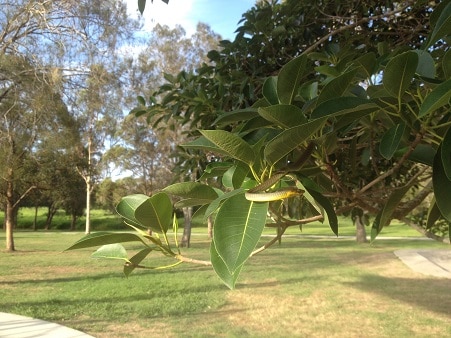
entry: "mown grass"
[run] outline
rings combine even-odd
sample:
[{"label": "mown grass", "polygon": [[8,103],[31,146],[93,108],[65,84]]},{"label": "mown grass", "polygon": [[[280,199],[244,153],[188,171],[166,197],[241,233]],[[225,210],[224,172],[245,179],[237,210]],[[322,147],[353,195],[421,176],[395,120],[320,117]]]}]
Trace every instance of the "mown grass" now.
[{"label": "mown grass", "polygon": [[[9,312],[57,322],[89,333],[97,337],[292,337],[297,336],[320,337],[442,337],[451,336],[451,295],[449,291],[450,280],[426,276],[413,272],[394,256],[393,251],[402,248],[450,248],[437,242],[409,239],[400,240],[382,239],[371,245],[359,245],[349,238],[317,238],[294,236],[284,239],[281,246],[276,245],[249,260],[240,277],[236,290],[230,291],[222,284],[209,267],[186,265],[167,271],[139,271],[128,278],[122,277],[121,262],[90,260],[91,250],[62,251],[84,235],[82,233],[17,231],[16,246],[20,250],[12,254],[0,251],[0,311]],[[192,248],[183,251],[188,256],[207,260],[209,242],[203,230],[192,237]],[[158,264],[158,256],[152,256],[148,264]],[[127,249],[132,250],[139,248],[130,243]]]}]

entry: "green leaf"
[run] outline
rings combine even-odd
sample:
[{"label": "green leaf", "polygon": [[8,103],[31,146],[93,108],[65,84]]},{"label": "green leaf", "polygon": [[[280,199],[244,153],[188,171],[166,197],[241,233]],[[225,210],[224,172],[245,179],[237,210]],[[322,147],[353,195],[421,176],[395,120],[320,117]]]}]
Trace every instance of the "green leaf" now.
[{"label": "green leaf", "polygon": [[418,54],[414,52],[410,51],[398,55],[394,57],[390,60],[385,68],[383,76],[383,82],[384,86],[388,93],[394,97],[400,98],[410,85],[413,77],[414,77],[418,62]]},{"label": "green leaf", "polygon": [[214,188],[204,184],[197,182],[183,182],[179,183],[176,183],[166,187],[161,191],[163,191],[169,194],[178,196],[185,199],[196,199],[203,202],[202,204],[206,204],[210,202],[218,197],[218,195]]},{"label": "green leaf", "polygon": [[309,122],[305,124],[288,129],[282,132],[271,140],[267,144],[264,150],[264,156],[266,160],[272,165],[276,163],[299,145],[301,144],[318,131],[323,125],[325,121],[324,119],[316,119],[316,120]]},{"label": "green leaf", "polygon": [[125,264],[123,269],[124,275],[129,276],[132,272],[148,255],[152,250],[151,248],[145,248],[140,251],[132,257],[129,259],[130,264]]},{"label": "green leaf", "polygon": [[427,95],[422,104],[419,111],[419,117],[422,117],[433,112],[438,109],[450,103],[451,95],[451,78],[439,85],[431,92]]},{"label": "green leaf", "polygon": [[241,271],[242,265],[239,267],[232,273],[229,271],[224,261],[220,256],[217,251],[213,240],[210,247],[210,257],[213,268],[216,273],[226,286],[233,290],[235,287],[236,281]]},{"label": "green leaf", "polygon": [[242,161],[250,166],[254,163],[255,156],[254,152],[251,146],[240,137],[232,133],[222,130],[202,130],[201,132],[207,139],[213,143],[229,156],[233,158]]},{"label": "green leaf", "polygon": [[371,242],[373,242],[384,226],[388,226],[392,218],[393,213],[400,202],[405,195],[411,188],[412,184],[407,184],[404,186],[396,189],[392,192],[382,210],[377,214],[372,226],[371,233]]},{"label": "green leaf", "polygon": [[451,79],[451,49],[449,49],[445,54],[443,57],[442,62],[442,67],[445,77],[445,79]]},{"label": "green leaf", "polygon": [[382,138],[379,146],[379,150],[382,156],[387,159],[391,159],[398,148],[405,131],[406,125],[403,123],[394,126],[385,132]]},{"label": "green leaf", "polygon": [[248,201],[243,194],[239,194],[227,199],[222,205],[217,214],[214,226],[214,243],[218,254],[224,262],[230,274],[235,274],[249,257],[260,239],[263,229],[265,225],[268,208],[268,202],[261,203]]},{"label": "green leaf", "polygon": [[139,11],[141,14],[142,15],[144,11],[146,4],[146,0],[138,0],[138,7]]},{"label": "green leaf", "polygon": [[[249,168],[247,166],[241,165],[236,165],[232,167],[224,174],[224,175],[222,179],[223,184],[226,188],[235,189],[239,188],[241,186],[249,172]],[[215,198],[218,197],[217,194]]]},{"label": "green leaf", "polygon": [[441,214],[436,202],[435,198],[433,198],[430,205],[427,216],[426,226],[426,230],[430,230],[434,224],[441,216]]},{"label": "green leaf", "polygon": [[370,53],[366,53],[351,63],[359,67],[357,70],[362,73],[364,78],[370,78],[373,74],[375,70],[377,63],[376,55],[372,52],[368,52]]},{"label": "green leaf", "polygon": [[419,58],[419,59],[416,71],[417,74],[423,77],[430,78],[432,79],[435,78],[436,72],[434,59],[432,58],[431,54],[426,51],[420,50],[414,50],[414,52],[418,54]]},{"label": "green leaf", "polygon": [[298,106],[281,104],[279,105],[275,105],[258,109],[258,113],[264,118],[269,121],[277,125],[287,129],[301,124],[306,124],[307,120],[302,110]]},{"label": "green leaf", "polygon": [[450,35],[451,29],[451,2],[447,1],[442,1],[437,7],[434,11],[431,16],[431,25],[434,27],[432,33],[429,35],[425,49],[427,49],[433,45],[437,41],[446,36]]},{"label": "green leaf", "polygon": [[104,245],[95,251],[91,256],[92,258],[101,259],[114,259],[123,260],[128,262],[127,252],[123,245],[122,245],[118,243],[114,243],[116,244],[112,244]]},{"label": "green leaf", "polygon": [[449,181],[450,180],[451,182],[451,128],[449,128],[445,135],[441,145],[441,158],[444,171]]},{"label": "green leaf", "polygon": [[225,125],[236,122],[240,121],[249,120],[257,116],[258,116],[258,108],[248,107],[250,108],[241,109],[223,113],[220,115],[218,117],[213,123],[213,125],[219,125],[223,124]]},{"label": "green leaf", "polygon": [[107,232],[97,232],[85,236],[68,248],[63,251],[66,251],[92,247],[110,244],[137,241],[142,243],[147,246],[147,245],[143,238],[138,235],[133,233]]},{"label": "green leaf", "polygon": [[419,144],[412,152],[409,156],[409,160],[416,162],[421,163],[428,165],[432,167],[433,165],[434,159],[436,152],[436,151],[431,145],[427,144]]},{"label": "green leaf", "polygon": [[128,223],[140,227],[144,227],[135,217],[135,212],[136,208],[147,200],[149,196],[142,194],[133,194],[135,195],[130,195],[123,197],[119,203],[116,208],[116,212]]},{"label": "green leaf", "polygon": [[283,66],[280,71],[278,76],[277,87],[277,92],[278,98],[280,103],[285,104],[291,104],[296,94],[302,78],[307,61],[307,54],[302,54],[302,55],[293,59]]},{"label": "green leaf", "polygon": [[298,177],[302,184],[305,189],[322,208],[323,208],[327,215],[329,226],[336,236],[338,236],[339,225],[338,224],[338,219],[333,206],[329,199],[322,195],[321,190],[318,185],[309,178],[304,176],[298,176]]},{"label": "green leaf", "polygon": [[374,103],[368,100],[357,97],[339,97],[324,102],[317,106],[313,111],[311,115],[311,119],[316,119],[324,117],[333,117],[337,116],[351,113],[356,112],[361,112],[365,114],[368,114],[375,111],[380,108]]},{"label": "green leaf", "polygon": [[227,155],[227,152],[224,151],[204,136],[201,136],[195,140],[185,144],[180,145],[184,148],[191,149],[198,149],[203,150],[207,152],[211,152],[216,153]]},{"label": "green leaf", "polygon": [[321,104],[321,103],[332,99],[341,97],[344,94],[354,78],[354,77],[358,69],[354,69],[341,75],[328,82],[320,93],[317,100],[317,105]]},{"label": "green leaf", "polygon": [[279,100],[277,96],[277,77],[273,76],[267,78],[264,83],[262,91],[265,98],[270,104],[274,105],[279,103]]},{"label": "green leaf", "polygon": [[205,217],[204,215],[205,220],[207,218],[215,212],[225,201],[234,196],[237,195],[244,193],[244,189],[239,189],[233,190],[225,193],[221,195],[215,200],[210,203],[205,211]]},{"label": "green leaf", "polygon": [[149,198],[137,207],[135,211],[135,217],[141,224],[155,232],[160,233],[166,233],[168,230],[170,224],[172,224],[172,203],[168,195],[164,191],[156,194]]},{"label": "green leaf", "polygon": [[434,193],[437,205],[443,217],[449,222],[451,222],[451,205],[450,200],[451,182],[446,175],[442,160],[441,151],[442,144],[440,145],[434,158],[433,173],[433,183]]}]

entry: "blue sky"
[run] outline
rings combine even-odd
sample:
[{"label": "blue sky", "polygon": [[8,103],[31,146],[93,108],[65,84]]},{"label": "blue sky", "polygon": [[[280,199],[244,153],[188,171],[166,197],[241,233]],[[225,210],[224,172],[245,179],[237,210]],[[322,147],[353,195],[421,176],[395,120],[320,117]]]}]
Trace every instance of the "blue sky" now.
[{"label": "blue sky", "polygon": [[[188,35],[192,34],[195,30],[197,22],[201,21],[210,25],[215,32],[220,34],[225,39],[233,39],[235,35],[234,32],[240,19],[242,14],[254,5],[255,0],[170,0],[167,5],[160,0],[154,0],[152,5],[151,0],[147,0],[146,8],[143,14],[145,25],[149,30],[155,23],[165,24],[172,27],[179,23],[186,31]],[[137,13],[137,0],[127,0],[129,11]]]}]

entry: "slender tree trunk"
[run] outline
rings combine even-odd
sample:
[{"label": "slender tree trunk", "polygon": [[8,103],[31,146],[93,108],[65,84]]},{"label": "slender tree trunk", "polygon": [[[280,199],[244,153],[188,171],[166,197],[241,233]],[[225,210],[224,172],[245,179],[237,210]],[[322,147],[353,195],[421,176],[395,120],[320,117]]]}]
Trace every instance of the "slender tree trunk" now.
[{"label": "slender tree trunk", "polygon": [[71,225],[70,226],[70,231],[74,231],[76,226],[77,216],[75,213],[72,213]]},{"label": "slender tree trunk", "polygon": [[48,212],[47,214],[45,226],[45,230],[49,230],[52,222],[53,218],[57,211],[57,208],[54,202],[52,205],[48,207]]},{"label": "slender tree trunk", "polygon": [[[7,180],[6,201],[5,219],[6,233],[6,251],[12,252],[15,251],[14,239],[13,235],[14,221],[14,206],[13,195],[14,189],[12,180]],[[9,173],[12,178],[12,168]]]},{"label": "slender tree trunk", "polygon": [[38,208],[40,207],[36,206],[35,207],[34,219],[33,224],[33,231],[36,231],[37,229],[37,222]]},{"label": "slender tree trunk", "polygon": [[91,178],[92,177],[88,176],[86,182],[86,216],[85,229],[85,233],[88,234],[91,232],[91,222],[90,218],[91,198]]},{"label": "slender tree trunk", "polygon": [[192,207],[185,207],[187,208],[183,208],[184,220],[184,229],[182,239],[180,246],[190,248],[191,225],[192,211]]},{"label": "slender tree trunk", "polygon": [[209,239],[212,239],[213,237],[213,223],[212,218],[210,215],[207,219],[208,236]]},{"label": "slender tree trunk", "polygon": [[358,215],[357,214],[354,218],[354,220],[356,228],[356,241],[359,243],[364,243],[368,242],[366,235],[366,231],[364,222],[362,220],[362,216]]}]

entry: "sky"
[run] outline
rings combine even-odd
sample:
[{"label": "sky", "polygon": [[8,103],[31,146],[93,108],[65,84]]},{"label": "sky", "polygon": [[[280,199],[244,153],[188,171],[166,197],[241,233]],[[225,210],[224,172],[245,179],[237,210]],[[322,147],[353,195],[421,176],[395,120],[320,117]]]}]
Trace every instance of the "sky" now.
[{"label": "sky", "polygon": [[[254,5],[256,0],[171,0],[166,4],[160,0],[154,0],[153,3],[149,0],[147,0],[146,7],[143,16],[145,24],[145,28],[149,30],[157,23],[164,24],[173,27],[177,24],[181,25],[189,35],[195,32],[196,24],[200,21],[209,24],[213,31],[220,34],[223,39],[233,40],[238,21],[241,19],[242,14]],[[127,5],[130,13],[138,14],[138,0],[127,0]]]}]

